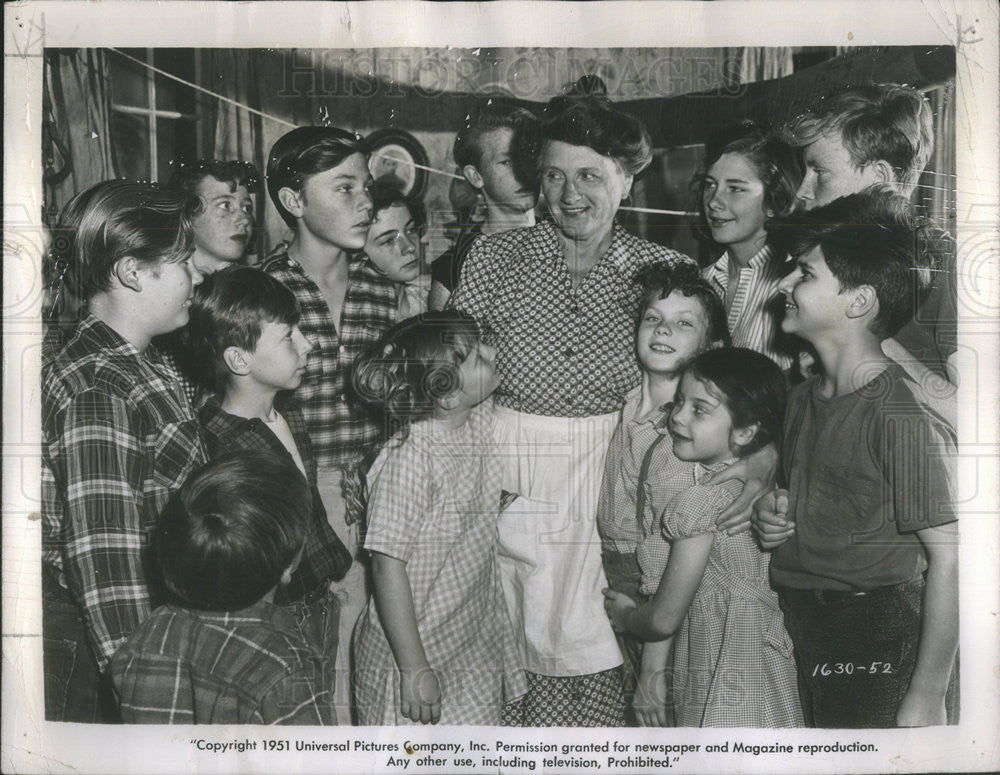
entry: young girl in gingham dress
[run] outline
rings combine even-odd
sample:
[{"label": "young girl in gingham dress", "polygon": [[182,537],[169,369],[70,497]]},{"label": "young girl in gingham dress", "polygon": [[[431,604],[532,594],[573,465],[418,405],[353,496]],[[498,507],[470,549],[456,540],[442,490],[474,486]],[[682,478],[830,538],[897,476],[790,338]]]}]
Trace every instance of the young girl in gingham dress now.
[{"label": "young girl in gingham dress", "polygon": [[723,348],[705,352],[692,361],[682,376],[668,421],[676,457],[695,463],[691,486],[664,504],[654,504],[654,513],[662,514],[663,536],[672,543],[668,563],[653,599],[639,607],[629,596],[605,589],[605,606],[615,628],[651,642],[674,635],[673,694],[677,726],[764,727],[803,726],[790,639],[785,629],[777,597],[770,587],[768,576],[769,555],[759,550],[749,532],[731,536],[714,527],[719,514],[740,494],[741,483],[731,481],[715,486],[702,484],[705,478],[731,465],[737,459],[781,438],[785,393],[784,381],[777,365],[765,356],[744,348]]},{"label": "young girl in gingham dress", "polygon": [[492,392],[495,388],[494,349],[480,342],[475,320],[462,312],[425,313],[393,327],[356,365],[354,382],[360,397],[382,408],[397,431],[369,470],[368,531],[364,547],[371,553],[375,593],[355,636],[356,697],[361,725],[429,723],[499,725],[503,703],[522,694],[524,680],[499,579],[496,524],[501,505],[501,471],[492,436]]}]

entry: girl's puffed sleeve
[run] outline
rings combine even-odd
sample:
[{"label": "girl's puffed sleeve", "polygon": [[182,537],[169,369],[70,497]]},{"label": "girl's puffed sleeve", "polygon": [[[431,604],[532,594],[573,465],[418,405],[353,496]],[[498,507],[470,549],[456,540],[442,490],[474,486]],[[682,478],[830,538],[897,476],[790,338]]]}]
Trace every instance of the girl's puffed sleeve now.
[{"label": "girl's puffed sleeve", "polygon": [[431,506],[431,477],[428,450],[422,450],[412,437],[397,447],[390,446],[383,450],[369,472],[368,527],[365,542],[365,549],[387,555],[406,562],[419,541],[426,514]]},{"label": "girl's puffed sleeve", "polygon": [[675,540],[690,537],[715,530],[718,517],[737,497],[742,489],[742,485],[738,481],[717,486],[694,485],[675,496],[668,504],[664,511],[662,519],[662,535],[668,540]]}]

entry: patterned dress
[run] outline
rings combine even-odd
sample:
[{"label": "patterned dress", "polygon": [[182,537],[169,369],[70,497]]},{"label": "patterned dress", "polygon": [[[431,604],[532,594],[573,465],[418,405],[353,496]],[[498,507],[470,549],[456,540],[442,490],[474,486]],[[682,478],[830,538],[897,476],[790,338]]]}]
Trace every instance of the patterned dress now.
[{"label": "patterned dress", "polygon": [[671,500],[663,514],[663,536],[672,541],[712,531],[716,535],[703,579],[675,640],[673,684],[676,726],[745,727],[792,727],[803,726],[791,640],[786,631],[777,598],[768,583],[769,555],[759,550],[749,531],[732,537],[715,529],[716,517],[738,496],[742,486],[738,481],[711,487],[700,483],[703,477],[726,467],[728,462],[709,468],[696,464],[691,486]]},{"label": "patterned dress", "polygon": [[[425,653],[440,682],[442,697],[441,724],[498,725],[504,701],[522,695],[524,690],[513,633],[500,585],[496,540],[496,528],[501,496],[499,463],[491,440],[492,411],[480,406],[462,428],[448,430],[433,420],[413,424],[406,440],[390,442],[376,460],[370,472],[369,527],[365,548],[405,561],[417,623]],[[399,674],[373,600],[358,627],[355,647],[359,720],[362,725],[388,725],[413,723],[399,713]]]}]

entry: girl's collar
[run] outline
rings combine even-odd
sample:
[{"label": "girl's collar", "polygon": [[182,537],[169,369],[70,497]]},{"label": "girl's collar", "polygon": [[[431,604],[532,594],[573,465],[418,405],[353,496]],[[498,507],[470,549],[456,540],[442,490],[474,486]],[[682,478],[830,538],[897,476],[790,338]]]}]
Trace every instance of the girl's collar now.
[{"label": "girl's collar", "polygon": [[737,457],[731,457],[726,460],[719,463],[707,466],[699,462],[694,463],[694,475],[695,483],[700,485],[704,479],[711,475],[715,474],[731,466],[737,461]]}]

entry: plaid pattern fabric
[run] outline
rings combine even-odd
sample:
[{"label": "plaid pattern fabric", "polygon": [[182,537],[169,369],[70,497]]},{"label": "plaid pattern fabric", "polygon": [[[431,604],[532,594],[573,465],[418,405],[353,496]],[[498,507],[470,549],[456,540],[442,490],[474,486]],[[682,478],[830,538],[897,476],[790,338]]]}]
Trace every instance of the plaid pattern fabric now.
[{"label": "plaid pattern fabric", "polygon": [[332,468],[354,463],[380,440],[381,425],[350,399],[347,382],[349,371],[356,357],[397,321],[397,293],[395,283],[381,275],[365,260],[354,261],[349,265],[348,286],[338,327],[332,319],[329,307],[321,291],[298,263],[291,259],[286,251],[271,256],[262,267],[293,291],[301,308],[300,330],[313,344],[302,383],[294,392],[295,401],[302,409],[319,468]]},{"label": "plaid pattern fabric", "polygon": [[67,346],[42,369],[42,465],[43,563],[52,567],[59,581],[85,610],[98,664],[104,670],[113,653],[152,610],[146,570],[148,535],[169,495],[181,486],[193,470],[207,459],[196,417],[175,379],[152,346],[143,355],[108,326],[87,314]]},{"label": "plaid pattern fabric", "polygon": [[775,259],[773,249],[767,244],[751,258],[747,266],[739,269],[735,288],[729,289],[730,256],[727,251],[716,262],[703,270],[702,276],[713,288],[726,305],[728,326],[734,346],[749,348],[772,359],[783,369],[790,368],[795,348],[790,337],[783,335],[780,329],[779,310],[783,311],[783,298],[776,288],[788,269],[788,264]]},{"label": "plaid pattern fabric", "polygon": [[664,536],[673,541],[707,532],[716,533],[703,579],[681,627],[675,636],[674,677],[675,718],[677,726],[748,727],[797,727],[803,725],[791,641],[786,631],[777,598],[768,581],[769,554],[762,552],[749,532],[733,536],[714,531],[717,517],[739,494],[743,485],[732,481],[714,487],[700,484],[706,474],[724,469],[728,462],[709,468],[696,464],[688,488],[667,504],[663,524]]},{"label": "plaid pattern fabric", "polygon": [[685,255],[635,237],[615,223],[610,247],[579,286],[574,289],[553,223],[546,222],[533,227],[508,231],[478,239],[467,255],[458,288],[449,300],[449,306],[471,313],[484,329],[484,340],[497,348],[497,373],[500,385],[495,394],[497,405],[527,413],[563,417],[582,417],[615,412],[621,408],[625,393],[639,382],[639,370],[634,357],[634,331],[640,288],[633,278],[643,265],[660,262],[674,265],[692,260]]},{"label": "plaid pattern fabric", "polygon": [[[519,668],[516,646],[500,583],[496,531],[501,495],[501,468],[490,437],[491,413],[483,406],[475,410],[466,425],[449,431],[433,421],[416,423],[402,444],[389,443],[376,461],[370,474],[369,528],[364,548],[405,561],[421,643],[440,681],[443,700],[441,724],[499,724],[503,701],[523,694],[524,675]],[[399,682],[394,659],[373,600],[356,633],[357,697],[361,725],[409,723],[399,714]]]},{"label": "plaid pattern fabric", "polygon": [[303,641],[292,618],[281,609],[262,601],[237,613],[196,611],[169,605],[157,609],[113,658],[111,669],[113,681],[119,694],[122,716],[125,723],[332,725],[336,723],[326,661]]},{"label": "plaid pattern fabric", "polygon": [[[304,420],[299,410],[286,404],[277,407],[286,421],[306,470],[314,505],[312,522],[307,534],[301,559],[291,577],[289,584],[279,587],[275,595],[275,603],[282,604],[295,601],[327,585],[329,581],[343,578],[351,564],[350,553],[328,523],[325,510],[316,487],[316,466]],[[291,459],[291,454],[262,420],[242,418],[225,412],[221,407],[217,398],[212,398],[198,411],[211,457],[238,450],[268,451]]]}]

